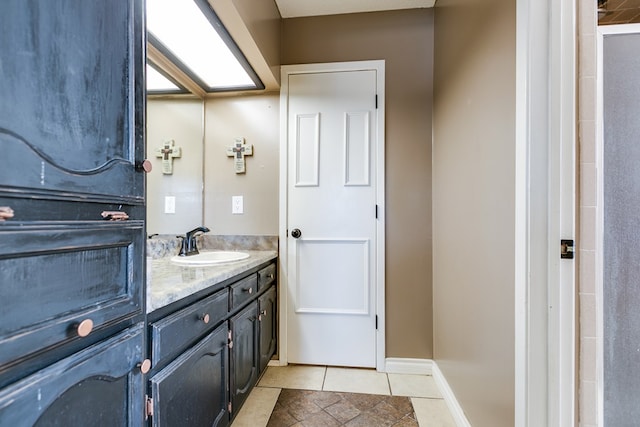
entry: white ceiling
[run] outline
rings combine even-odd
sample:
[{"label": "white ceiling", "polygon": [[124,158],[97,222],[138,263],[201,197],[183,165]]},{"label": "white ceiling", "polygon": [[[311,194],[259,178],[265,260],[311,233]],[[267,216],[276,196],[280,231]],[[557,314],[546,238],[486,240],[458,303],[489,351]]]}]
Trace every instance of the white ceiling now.
[{"label": "white ceiling", "polygon": [[275,0],[281,15],[284,18],[351,13],[404,9],[433,7],[437,0]]}]

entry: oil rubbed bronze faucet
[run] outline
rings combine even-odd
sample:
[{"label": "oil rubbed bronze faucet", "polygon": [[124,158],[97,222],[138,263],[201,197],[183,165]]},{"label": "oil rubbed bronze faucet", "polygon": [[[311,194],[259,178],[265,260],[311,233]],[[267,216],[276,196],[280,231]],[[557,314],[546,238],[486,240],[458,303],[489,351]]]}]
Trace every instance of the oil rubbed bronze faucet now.
[{"label": "oil rubbed bronze faucet", "polygon": [[181,256],[188,256],[195,255],[199,253],[197,246],[196,237],[201,234],[206,233],[210,231],[207,227],[201,226],[187,232],[184,236],[175,236],[182,239],[181,248],[178,255]]}]

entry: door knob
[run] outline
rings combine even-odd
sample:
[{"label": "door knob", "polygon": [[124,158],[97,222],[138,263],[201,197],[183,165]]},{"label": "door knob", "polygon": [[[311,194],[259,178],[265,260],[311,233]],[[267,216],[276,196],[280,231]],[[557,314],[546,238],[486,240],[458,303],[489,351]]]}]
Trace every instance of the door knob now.
[{"label": "door knob", "polygon": [[302,233],[298,228],[296,228],[291,231],[291,236],[297,239],[300,237],[301,237]]}]

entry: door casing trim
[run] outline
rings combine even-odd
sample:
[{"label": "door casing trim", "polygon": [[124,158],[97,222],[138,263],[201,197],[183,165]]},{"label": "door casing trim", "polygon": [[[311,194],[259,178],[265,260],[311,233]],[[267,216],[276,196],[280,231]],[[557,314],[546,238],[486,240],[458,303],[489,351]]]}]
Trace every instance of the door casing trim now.
[{"label": "door casing trim", "polygon": [[287,186],[288,180],[288,139],[287,135],[288,123],[288,107],[289,75],[294,74],[374,70],[376,74],[377,97],[376,144],[376,200],[378,216],[376,226],[375,268],[376,296],[376,314],[378,318],[376,336],[376,370],[386,372],[385,359],[386,338],[385,329],[385,175],[385,60],[374,60],[372,61],[362,61],[327,63],[292,65],[281,66],[280,117],[280,164],[279,187],[279,279],[278,287],[279,309],[279,328],[278,353],[280,366],[288,365],[287,342],[287,320],[288,294],[287,259],[288,247],[287,228],[288,220],[287,216],[288,198]]},{"label": "door casing trim", "polygon": [[560,260],[560,240],[575,237],[576,97],[576,1],[554,2],[550,0],[516,0],[516,173],[515,312],[515,425],[524,427],[544,425],[551,426],[574,426],[576,416],[576,351],[575,260]]}]

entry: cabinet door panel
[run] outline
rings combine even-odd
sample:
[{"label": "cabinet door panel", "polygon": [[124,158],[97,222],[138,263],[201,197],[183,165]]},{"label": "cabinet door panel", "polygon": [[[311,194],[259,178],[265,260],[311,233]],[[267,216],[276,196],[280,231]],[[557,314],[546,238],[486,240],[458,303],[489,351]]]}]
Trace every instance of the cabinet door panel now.
[{"label": "cabinet door panel", "polygon": [[259,343],[258,347],[259,355],[259,372],[261,372],[266,368],[269,361],[275,352],[277,343],[277,328],[276,315],[277,311],[276,296],[276,287],[272,286],[258,299],[259,309]]},{"label": "cabinet door panel", "polygon": [[103,222],[95,224],[88,223],[37,225],[29,224],[21,226],[7,225],[0,227],[0,279],[4,304],[0,326],[0,368],[28,355],[67,342],[78,340],[77,325],[88,318],[93,322],[93,333],[122,321],[143,314],[143,269],[133,267],[143,265],[144,223],[139,220],[128,223]]},{"label": "cabinet door panel", "polygon": [[0,191],[33,193],[41,197],[74,198],[127,201],[142,204],[144,200],[144,177],[135,170],[135,162],[143,158],[144,106],[144,86],[135,82],[143,82],[144,50],[144,36],[142,2],[138,0],[85,1],[65,0],[48,1],[36,0],[5,0],[2,5],[0,20],[3,35],[0,39],[0,62],[3,76],[0,83],[0,143],[3,153],[0,157]]},{"label": "cabinet door panel", "polygon": [[89,425],[109,427],[116,426],[141,426],[144,421],[144,383],[143,376],[137,366],[143,359],[143,325],[140,324],[107,340],[64,359],[18,382],[0,390],[0,418],[2,425],[13,426],[25,425],[79,427]]},{"label": "cabinet door panel", "polygon": [[258,330],[257,313],[257,301],[254,301],[248,306],[230,320],[230,327],[232,334],[233,346],[231,350],[231,388],[232,392],[231,399],[234,415],[238,412],[242,404],[247,397],[257,380],[258,367],[257,354],[257,334]]},{"label": "cabinet door panel", "polygon": [[154,409],[153,426],[162,426],[166,427],[181,426],[198,427],[225,426],[229,424],[228,401],[228,331],[226,322],[189,350],[184,353],[165,368],[151,378],[151,385]]}]

